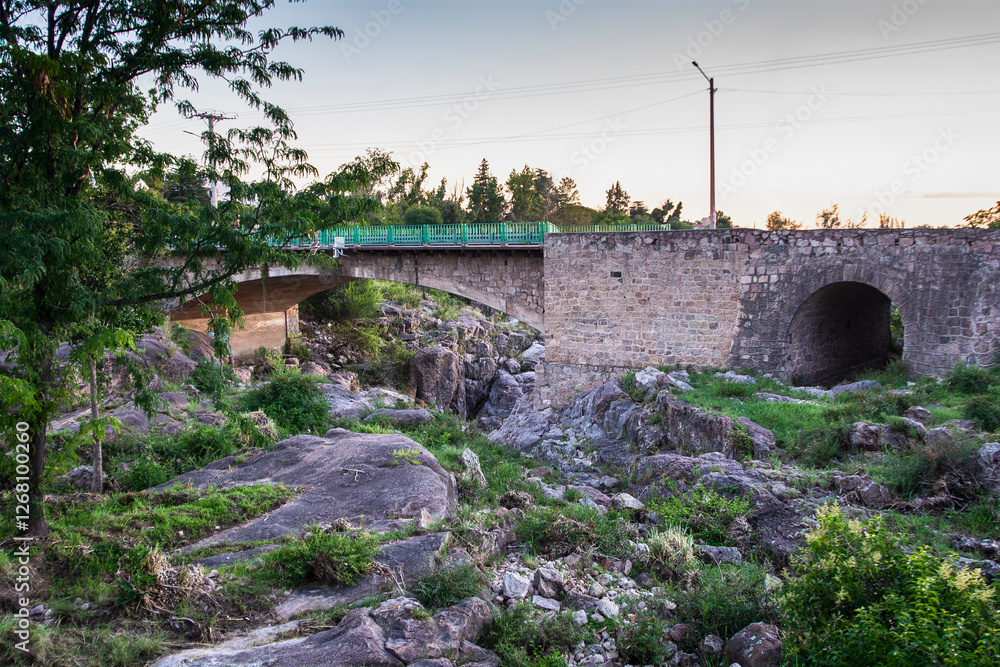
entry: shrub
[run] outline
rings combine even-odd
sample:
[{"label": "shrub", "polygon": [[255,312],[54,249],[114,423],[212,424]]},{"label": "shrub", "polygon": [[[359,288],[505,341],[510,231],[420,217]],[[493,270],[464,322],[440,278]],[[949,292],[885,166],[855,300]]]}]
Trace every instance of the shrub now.
[{"label": "shrub", "polygon": [[775,597],[765,587],[766,570],[753,562],[745,562],[737,566],[708,566],[701,570],[697,586],[681,591],[676,595],[677,611],[679,617],[688,619],[698,627],[695,635],[715,634],[721,637],[729,637],[752,622],[777,622],[781,614]]},{"label": "shrub", "polygon": [[947,377],[949,387],[956,392],[963,394],[981,394],[986,392],[990,385],[991,379],[989,372],[981,367],[967,365],[959,362]]},{"label": "shrub", "polygon": [[650,610],[640,610],[634,615],[636,620],[616,626],[616,638],[621,658],[629,663],[639,665],[656,664],[665,664],[665,660],[669,657],[666,652],[667,642],[663,640],[670,626]]},{"label": "shrub", "polygon": [[791,633],[786,646],[795,665],[842,666],[888,665],[892,667],[934,665],[993,665],[1000,656],[1000,620],[995,601],[996,589],[986,585],[979,570],[957,570],[922,546],[907,554],[901,539],[886,530],[879,516],[866,521],[847,519],[836,505],[826,505],[819,511],[817,527],[808,534],[805,551],[791,560],[798,576],[785,583],[781,601],[787,615],[784,627]]},{"label": "shrub", "polygon": [[498,613],[490,623],[485,626],[477,641],[481,646],[495,651],[504,667],[556,667],[566,665],[566,661],[560,653],[560,649],[568,651],[583,638],[585,632],[573,623],[572,616],[569,612],[544,617],[537,623],[531,617],[532,606],[522,603]]},{"label": "shrub", "polygon": [[628,394],[635,403],[643,404],[644,396],[644,389],[635,383],[636,371],[630,371],[620,378],[620,385],[624,391]]},{"label": "shrub", "polygon": [[233,370],[228,364],[217,364],[209,359],[202,357],[197,363],[189,378],[190,382],[203,394],[216,398],[221,397],[225,390],[235,382],[235,375]]},{"label": "shrub", "polygon": [[303,313],[316,320],[323,321],[345,321],[377,317],[378,307],[382,300],[382,293],[375,281],[367,279],[357,279],[337,286],[309,297],[300,306]]},{"label": "shrub", "polygon": [[668,524],[680,526],[690,531],[692,536],[696,540],[719,546],[733,544],[727,532],[734,521],[749,514],[750,508],[749,502],[741,498],[728,499],[715,491],[699,485],[693,488],[688,496],[671,496],[650,501],[646,504],[650,510],[657,513],[662,521]]},{"label": "shrub", "polygon": [[[872,465],[871,472],[876,480],[890,487],[895,493],[905,496],[915,496],[931,491],[942,477],[962,478],[965,471],[978,447],[975,441],[958,432],[952,439],[937,440],[932,443],[925,442],[903,452],[886,455],[880,462]],[[963,484],[954,484],[953,494],[961,488]]]},{"label": "shrub", "polygon": [[349,533],[325,532],[317,526],[307,527],[308,537],[285,544],[264,556],[258,574],[283,587],[292,587],[315,581],[330,585],[352,585],[364,574],[371,569],[379,541],[376,535],[365,532]]},{"label": "shrub", "polygon": [[424,578],[415,585],[413,591],[419,601],[426,606],[434,608],[441,608],[453,605],[467,598],[475,595],[479,592],[482,581],[480,573],[471,563],[461,563],[454,566],[441,569]]},{"label": "shrub", "polygon": [[240,412],[264,411],[279,427],[294,433],[321,432],[328,423],[328,404],[316,379],[302,374],[295,370],[290,370],[273,377],[270,383],[250,391],[240,399]]},{"label": "shrub", "polygon": [[403,283],[389,282],[379,282],[378,285],[384,296],[384,300],[396,302],[411,308],[418,308],[423,300],[423,293],[421,288],[411,285]]},{"label": "shrub", "polygon": [[974,421],[977,425],[985,431],[993,432],[1000,431],[1000,395],[994,394],[970,397],[963,408],[963,416],[967,419]]},{"label": "shrub", "polygon": [[285,366],[283,357],[279,351],[265,347],[258,347],[251,355],[248,361],[254,366],[254,376],[258,378],[267,378],[273,374],[285,371]]},{"label": "shrub", "polygon": [[650,550],[649,555],[650,566],[660,578],[673,579],[680,579],[694,568],[694,539],[684,530],[675,526],[668,526],[662,530],[655,529],[651,531],[647,541]]}]

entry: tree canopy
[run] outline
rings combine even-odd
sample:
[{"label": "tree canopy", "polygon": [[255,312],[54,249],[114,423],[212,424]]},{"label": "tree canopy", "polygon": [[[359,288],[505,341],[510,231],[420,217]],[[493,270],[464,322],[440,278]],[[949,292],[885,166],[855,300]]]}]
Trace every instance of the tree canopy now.
[{"label": "tree canopy", "polygon": [[[303,71],[271,57],[279,43],[343,36],[336,27],[270,28],[253,35],[245,25],[275,3],[251,0],[7,0],[0,2],[0,223],[7,234],[0,252],[0,349],[8,350],[8,372],[0,376],[0,431],[12,434],[16,422],[28,423],[30,436],[30,532],[42,534],[46,529],[41,499],[48,424],[72,386],[72,366],[56,367],[55,351],[60,342],[75,342],[74,363],[134,345],[134,336],[161,320],[165,306],[207,294],[213,305],[210,323],[221,346],[241,318],[230,277],[250,266],[296,265],[302,259],[268,242],[307,235],[322,226],[365,213],[376,204],[358,193],[397,167],[387,154],[372,152],[308,187],[297,189],[294,181],[318,176],[303,151],[291,145],[296,136],[287,113],[262,98],[260,91],[276,81],[301,79]],[[226,136],[205,132],[207,168],[161,152],[136,134],[157,107],[169,102],[189,117],[197,110],[181,93],[197,90],[203,78],[217,79],[265,118],[265,126],[231,129]],[[219,181],[229,195],[215,208],[205,205],[200,184]],[[254,168],[264,174],[255,180],[245,180]]]}]

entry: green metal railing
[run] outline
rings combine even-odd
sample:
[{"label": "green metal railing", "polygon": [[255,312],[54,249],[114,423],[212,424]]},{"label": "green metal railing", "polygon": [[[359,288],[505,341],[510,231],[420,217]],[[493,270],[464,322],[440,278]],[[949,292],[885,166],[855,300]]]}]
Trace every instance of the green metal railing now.
[{"label": "green metal railing", "polygon": [[336,238],[343,238],[345,246],[469,246],[542,245],[546,234],[560,233],[661,231],[669,229],[669,225],[649,224],[631,224],[576,226],[562,227],[546,222],[403,226],[363,226],[339,227],[319,231],[314,237],[293,239],[287,246],[295,247],[333,246]]}]

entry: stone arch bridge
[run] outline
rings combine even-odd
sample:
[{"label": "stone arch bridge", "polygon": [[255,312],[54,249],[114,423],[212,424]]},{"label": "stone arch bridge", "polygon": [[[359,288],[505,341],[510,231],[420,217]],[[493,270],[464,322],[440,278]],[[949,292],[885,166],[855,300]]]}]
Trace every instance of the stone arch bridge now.
[{"label": "stone arch bridge", "polygon": [[[753,369],[773,373],[786,381],[835,382],[855,368],[884,363],[892,354],[890,316],[897,308],[904,328],[903,357],[918,374],[944,374],[958,361],[990,366],[1000,346],[1000,230],[963,229],[767,231],[723,230],[604,232],[545,234],[543,243],[501,247],[349,247],[334,271],[306,268],[294,273],[273,272],[262,282],[259,271],[244,274],[237,296],[248,317],[247,330],[233,334],[238,351],[282,343],[287,330],[295,330],[296,304],[311,294],[354,278],[378,278],[442,289],[500,309],[546,332],[546,360],[539,368],[540,404],[563,404],[574,392],[644,365],[674,364]],[[198,328],[200,315],[193,309],[174,312],[173,319]]]}]

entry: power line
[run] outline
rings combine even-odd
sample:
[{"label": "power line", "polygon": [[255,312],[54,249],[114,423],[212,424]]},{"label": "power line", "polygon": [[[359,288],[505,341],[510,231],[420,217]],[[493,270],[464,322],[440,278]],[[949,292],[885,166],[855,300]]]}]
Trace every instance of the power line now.
[{"label": "power line", "polygon": [[[1000,43],[1000,32],[890,46],[877,47],[718,66],[713,66],[713,71],[720,75],[739,76],[894,57],[919,54]],[[681,71],[670,71],[636,75],[590,79],[571,82],[512,87],[491,92],[487,99],[492,101],[549,95],[578,93],[638,86],[660,85],[666,83],[697,79],[696,75]],[[433,106],[467,100],[474,93],[466,91],[444,94],[396,98],[336,104],[299,107],[289,107],[287,111],[298,116],[324,114],[381,111]],[[247,116],[262,117],[263,112],[250,112]]]}]

